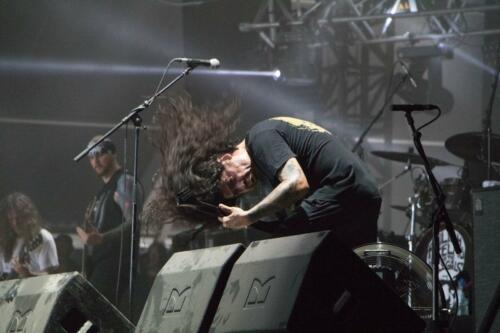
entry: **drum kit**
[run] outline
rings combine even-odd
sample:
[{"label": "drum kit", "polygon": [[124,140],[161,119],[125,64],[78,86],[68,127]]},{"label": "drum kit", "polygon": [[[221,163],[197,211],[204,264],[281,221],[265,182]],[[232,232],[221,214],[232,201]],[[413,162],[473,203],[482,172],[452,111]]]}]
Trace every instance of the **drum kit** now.
[{"label": "drum kit", "polygon": [[[406,163],[402,171],[380,187],[385,187],[406,173],[412,174],[413,190],[408,205],[391,205],[391,208],[405,212],[409,220],[406,237],[408,250],[386,243],[373,243],[355,249],[356,253],[381,277],[392,286],[402,299],[424,319],[430,319],[432,308],[432,228],[430,228],[433,212],[437,205],[426,174],[421,167],[424,163],[420,156],[409,150],[408,152],[372,151],[375,156],[392,161]],[[444,229],[439,232],[440,246],[439,251],[447,270],[440,263],[439,270],[439,278],[444,300],[443,307],[454,311],[459,315],[471,315],[471,309],[473,264],[472,239],[472,207],[470,189],[481,186],[482,180],[500,179],[497,167],[500,163],[500,135],[495,134],[491,135],[491,146],[490,165],[496,165],[495,169],[489,170],[486,177],[486,163],[484,157],[484,134],[479,132],[471,132],[454,135],[445,141],[445,146],[448,151],[464,160],[464,166],[456,177],[442,178],[440,185],[446,197],[445,205],[455,229],[455,233],[462,249],[462,254],[455,254],[448,232]],[[453,166],[449,163],[436,158],[428,158],[432,167]],[[417,232],[417,224],[422,231]],[[454,287],[450,278],[456,283]]]}]

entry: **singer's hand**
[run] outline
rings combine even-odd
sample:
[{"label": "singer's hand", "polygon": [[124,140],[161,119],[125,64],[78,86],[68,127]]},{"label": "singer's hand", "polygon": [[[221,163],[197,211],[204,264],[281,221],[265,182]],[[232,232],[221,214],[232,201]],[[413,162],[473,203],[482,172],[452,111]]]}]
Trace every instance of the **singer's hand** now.
[{"label": "singer's hand", "polygon": [[230,207],[223,204],[219,204],[219,208],[225,216],[218,217],[218,219],[222,224],[225,228],[236,229],[242,229],[253,223],[253,222],[249,217],[246,211],[238,207]]}]

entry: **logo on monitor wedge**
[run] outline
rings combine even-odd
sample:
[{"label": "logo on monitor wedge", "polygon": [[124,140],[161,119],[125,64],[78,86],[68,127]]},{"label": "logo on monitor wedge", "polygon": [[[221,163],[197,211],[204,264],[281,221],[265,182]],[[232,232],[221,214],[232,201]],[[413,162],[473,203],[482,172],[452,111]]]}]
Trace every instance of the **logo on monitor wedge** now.
[{"label": "logo on monitor wedge", "polygon": [[22,333],[27,332],[26,324],[29,316],[32,312],[32,310],[28,310],[22,314],[21,311],[17,310],[13,315],[13,316],[10,321],[8,326],[7,333]]},{"label": "logo on monitor wedge", "polygon": [[162,315],[167,315],[179,313],[182,311],[183,307],[186,302],[186,300],[190,295],[191,287],[189,286],[180,291],[176,288],[173,288],[170,293],[165,307],[162,311]]},{"label": "logo on monitor wedge", "polygon": [[259,278],[255,278],[252,283],[246,299],[245,301],[244,308],[248,308],[258,306],[264,304],[271,290],[272,282],[275,278],[275,275],[262,282]]}]

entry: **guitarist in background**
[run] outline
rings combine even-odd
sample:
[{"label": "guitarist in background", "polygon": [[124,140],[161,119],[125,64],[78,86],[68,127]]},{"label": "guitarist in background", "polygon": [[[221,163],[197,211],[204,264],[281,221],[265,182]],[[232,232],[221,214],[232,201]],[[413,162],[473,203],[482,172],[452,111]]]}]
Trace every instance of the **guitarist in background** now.
[{"label": "guitarist in background", "polygon": [[[130,237],[132,213],[133,185],[132,177],[124,172],[117,159],[116,148],[111,140],[106,139],[89,152],[88,156],[91,167],[103,182],[103,186],[97,193],[89,207],[87,215],[85,229],[77,227],[77,232],[82,241],[86,246],[85,273],[87,278],[98,291],[104,295],[107,299],[120,308],[126,309],[126,300],[121,296],[125,295],[129,282],[130,252]],[[95,136],[88,145],[95,143],[101,136]]]},{"label": "guitarist in background", "polygon": [[47,230],[41,227],[41,217],[36,207],[33,202],[26,194],[15,192],[8,195],[0,201],[0,280],[36,276],[53,273],[59,264],[56,246],[52,234]]}]

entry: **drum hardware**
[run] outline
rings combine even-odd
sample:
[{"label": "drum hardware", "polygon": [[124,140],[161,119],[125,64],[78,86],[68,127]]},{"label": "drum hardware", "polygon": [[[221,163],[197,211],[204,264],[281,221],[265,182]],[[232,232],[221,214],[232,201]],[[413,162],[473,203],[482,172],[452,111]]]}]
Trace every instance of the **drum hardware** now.
[{"label": "drum hardware", "polygon": [[[408,206],[398,205],[391,205],[391,208],[405,212],[410,221],[407,229],[412,227],[411,220],[413,215],[413,223],[427,225],[430,221],[432,217],[432,212],[436,206],[436,199],[430,188],[429,180],[423,171],[418,177],[413,176],[413,171],[417,169],[413,164],[419,165],[424,162],[419,156],[414,154],[412,149],[410,148],[407,153],[383,151],[375,151],[371,153],[376,156],[394,161],[401,162],[403,158],[407,158],[407,164],[403,170],[389,180],[379,186],[379,190],[384,188],[408,172],[412,170],[413,195],[408,198],[409,202]],[[453,223],[471,222],[467,217],[470,210],[470,200],[469,195],[470,185],[463,175],[460,177],[448,177],[439,182],[445,196],[445,206],[449,213],[453,218]],[[453,166],[453,164],[434,158],[430,158],[431,163],[435,166]],[[412,235],[406,235],[407,240]],[[416,201],[416,206],[411,205]],[[417,238],[413,236],[413,241]]]},{"label": "drum hardware", "polygon": [[[405,212],[408,218],[410,217],[411,211],[411,205],[390,205],[391,208],[402,212]],[[424,206],[419,202],[417,204],[417,208],[418,208],[416,216],[419,218],[415,221],[417,221],[417,224],[423,223],[420,220],[421,217],[426,218],[423,211],[424,210],[428,208]]]},{"label": "drum hardware", "polygon": [[413,196],[409,197],[410,207],[411,207],[410,224],[410,230],[406,238],[408,242],[408,250],[413,253],[413,246],[415,238],[415,228],[416,212],[417,208],[418,198],[417,194],[414,193]]},{"label": "drum hardware", "polygon": [[[418,155],[414,153],[411,147],[408,152],[381,151],[372,151],[371,153],[376,156],[393,161],[413,164],[418,165],[424,165],[423,159]],[[432,167],[439,166],[447,166],[452,164],[445,161],[435,158],[429,157],[429,162]]]},{"label": "drum hardware", "polygon": [[[413,193],[408,199],[409,205],[390,205],[394,209],[406,212],[409,220],[409,231],[405,237],[408,243],[408,249],[417,255],[428,264],[432,264],[432,249],[430,245],[432,236],[432,229],[428,230],[418,238],[415,232],[415,226],[418,222],[417,217],[423,216],[425,222],[431,222],[431,213],[437,206],[437,200],[431,189],[428,178],[424,172],[422,177],[414,177],[412,172]],[[467,216],[468,192],[469,186],[463,178],[457,177],[447,177],[440,182],[445,199],[444,205],[450,212],[453,222],[462,222],[463,227],[454,223],[458,231],[454,233],[458,236],[461,245],[465,251],[471,251],[469,238],[461,230],[469,225],[470,220],[462,221]],[[452,265],[451,272],[453,279],[459,286],[457,291],[458,303],[458,315],[465,315],[469,313],[471,296],[469,271],[468,267],[457,270],[455,266],[460,265],[460,260],[466,254],[455,254],[449,237],[444,237],[442,233],[447,231],[440,231],[440,253],[447,265]],[[442,265],[440,265],[439,280],[443,287],[441,299],[441,318],[446,317],[442,311],[451,311],[448,309],[455,309],[455,296],[449,279]],[[408,161],[417,164],[423,164],[423,159],[414,157],[413,151],[406,153],[398,153],[374,152],[376,156],[400,162],[403,156],[408,158]],[[445,166],[450,164],[437,159],[431,159],[430,164],[434,166]],[[473,263],[464,259],[462,263],[467,262],[467,267]],[[427,310],[430,319],[432,305]],[[387,273],[381,270],[381,274],[387,278]],[[409,171],[407,166],[404,171]],[[417,311],[413,304],[412,308]],[[389,182],[382,185],[387,186]]]},{"label": "drum hardware", "polygon": [[[371,153],[375,156],[390,160],[390,161],[405,162],[406,164],[402,171],[401,171],[378,187],[379,191],[399,178],[409,172],[413,172],[414,168],[413,166],[414,164],[418,165],[421,164],[421,159],[417,158],[419,157],[413,153],[413,148],[409,148],[407,153],[394,152],[386,151],[372,151]],[[449,163],[435,159],[432,160],[439,165],[449,165]],[[412,178],[412,182],[415,184],[413,177]]]},{"label": "drum hardware", "polygon": [[465,173],[463,178],[470,187],[480,187],[485,180],[500,180],[500,170],[497,166],[500,161],[500,135],[491,133],[487,135],[483,132],[469,132],[454,135],[448,138],[445,142],[445,146],[448,151],[464,160],[464,167]]},{"label": "drum hardware", "polygon": [[461,211],[466,212],[470,211],[471,207],[470,196],[470,185],[466,183],[465,179],[453,177],[448,177],[443,180],[440,184],[443,191],[446,197],[445,202],[445,207],[450,211]]},{"label": "drum hardware", "polygon": [[[457,285],[458,310],[456,315],[467,315],[471,314],[471,306],[472,292],[471,287],[473,264],[473,255],[471,230],[469,225],[460,225],[454,224],[455,234],[460,244],[463,253],[456,254],[453,250],[450,238],[446,230],[439,231],[439,249],[440,255],[446,264],[451,277]],[[423,233],[416,245],[415,254],[429,265],[432,263],[432,253],[433,249],[432,234],[432,230],[430,229]],[[448,276],[441,262],[439,268],[439,279],[443,289],[444,297],[444,306],[450,309],[455,309],[456,304],[454,291],[451,285],[452,282]]]},{"label": "drum hardware", "polygon": [[388,185],[392,183],[398,179],[402,176],[409,172],[411,172],[412,168],[411,160],[408,160],[406,165],[405,166],[402,171],[401,171],[390,179],[385,182],[378,187],[379,192],[380,191]]},{"label": "drum hardware", "polygon": [[[445,146],[446,149],[453,154],[465,160],[477,160],[485,162],[483,152],[485,150],[484,143],[484,134],[481,132],[467,132],[454,135],[445,140]],[[492,150],[491,159],[492,163],[500,163],[500,134],[491,134],[491,144]]]},{"label": "drum hardware", "polygon": [[378,242],[364,245],[355,249],[354,252],[382,279],[391,287],[396,294],[423,319],[430,319],[432,312],[432,272],[429,266],[414,254],[402,248],[390,244]]},{"label": "drum hardware", "polygon": [[402,211],[405,212],[408,210],[408,206],[404,205],[390,205],[390,207],[396,210]]},{"label": "drum hardware", "polygon": [[[428,180],[424,173],[417,176],[416,177],[412,171],[411,175],[411,179],[413,186],[413,194],[407,198],[409,203],[408,210],[409,226],[410,230],[406,238],[408,242],[408,251],[413,252],[415,248],[415,242],[417,238],[416,231],[416,225],[418,221],[418,218],[423,218],[423,220],[427,222],[428,212],[428,208],[431,207],[432,201],[431,195],[430,197]],[[422,169],[415,168],[413,171]]]},{"label": "drum hardware", "polygon": [[[412,185],[413,183],[413,194],[408,198],[409,206],[391,206],[391,207],[408,212],[409,214],[409,232],[405,237],[408,243],[408,247],[409,251],[413,251],[416,238],[416,222],[418,213],[427,203],[422,201],[428,196],[422,194],[427,191],[427,179],[423,176],[415,177],[413,173],[416,169],[413,165],[414,162],[421,163],[419,156],[414,154],[412,148],[409,148],[408,153],[402,153],[378,151],[371,152],[376,156],[396,161],[402,161],[401,158],[406,158],[406,164],[403,170],[386,182],[379,186],[379,191],[410,171]],[[448,163],[435,159],[435,164],[443,164],[447,165]]]}]

